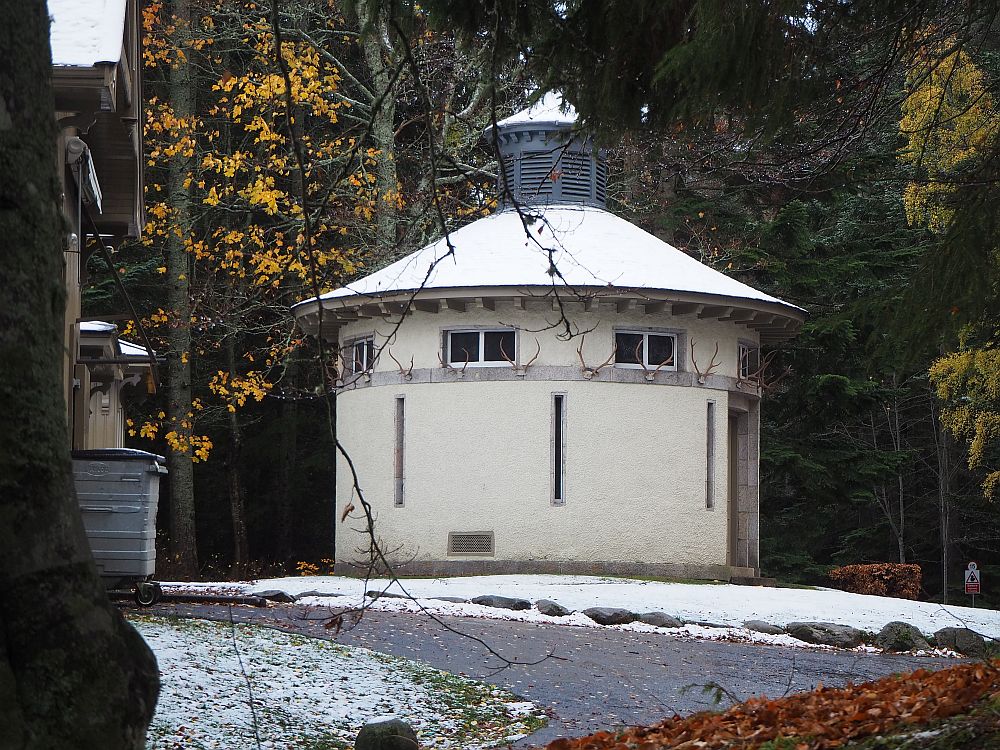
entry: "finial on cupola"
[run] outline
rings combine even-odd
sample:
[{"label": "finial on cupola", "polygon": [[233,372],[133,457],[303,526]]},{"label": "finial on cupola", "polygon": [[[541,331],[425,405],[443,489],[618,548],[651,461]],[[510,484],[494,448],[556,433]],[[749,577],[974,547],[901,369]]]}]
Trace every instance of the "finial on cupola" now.
[{"label": "finial on cupola", "polygon": [[[574,130],[578,118],[574,109],[563,102],[561,95],[549,92],[531,107],[496,124],[496,143],[503,168],[498,180],[503,208],[511,208],[512,200],[527,206],[577,204],[604,207],[606,200],[607,169],[604,155],[588,136]],[[486,139],[493,140],[492,127],[485,132]]]}]

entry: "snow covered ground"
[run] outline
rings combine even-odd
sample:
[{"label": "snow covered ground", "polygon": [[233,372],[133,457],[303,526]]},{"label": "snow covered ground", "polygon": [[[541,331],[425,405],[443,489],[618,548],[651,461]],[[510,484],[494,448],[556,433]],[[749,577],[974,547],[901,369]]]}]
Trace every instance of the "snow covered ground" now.
[{"label": "snow covered ground", "polygon": [[530,732],[542,723],[534,705],[492,686],[441,672],[416,662],[256,626],[220,624],[202,621],[130,616],[131,620],[157,655],[163,687],[148,737],[148,747],[158,750],[189,747],[234,750],[258,748],[249,696],[252,688],[259,746],[268,750],[348,747],[365,721],[397,715],[415,726],[423,748],[479,748],[497,745]]},{"label": "snow covered ground", "polygon": [[[988,637],[1000,638],[1000,611],[847,593],[829,589],[799,589],[657,582],[591,576],[511,575],[424,579],[382,580],[363,580],[338,576],[310,576],[269,579],[243,583],[174,584],[185,589],[205,588],[246,593],[275,589],[297,596],[309,591],[341,595],[335,598],[309,596],[299,599],[298,604],[327,607],[357,607],[364,601],[374,609],[404,611],[424,610],[444,615],[497,618],[596,627],[595,622],[578,612],[568,617],[556,618],[540,614],[536,609],[515,611],[436,600],[432,597],[457,597],[468,599],[489,593],[530,600],[550,599],[574,611],[596,606],[625,608],[635,612],[663,611],[688,623],[708,622],[728,627],[708,628],[692,624],[669,632],[701,638],[719,638],[802,646],[802,642],[788,636],[766,636],[741,627],[747,620],[761,620],[781,626],[794,621],[827,621],[877,632],[890,621],[900,620],[912,624],[928,635],[945,626],[968,627]],[[418,600],[381,598],[376,601],[363,597],[366,589],[410,594]],[[654,631],[660,629],[639,623],[611,627],[633,630]]]}]

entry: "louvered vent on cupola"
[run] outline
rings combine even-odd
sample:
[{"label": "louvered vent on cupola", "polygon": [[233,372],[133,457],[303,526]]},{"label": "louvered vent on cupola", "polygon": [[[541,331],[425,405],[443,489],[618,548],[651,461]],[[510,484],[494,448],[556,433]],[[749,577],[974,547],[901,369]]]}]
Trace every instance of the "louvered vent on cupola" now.
[{"label": "louvered vent on cupola", "polygon": [[499,186],[504,206],[511,206],[511,199],[522,205],[557,204],[583,204],[604,207],[606,198],[607,169],[604,156],[587,137],[573,130],[575,113],[564,111],[558,99],[548,95],[532,108],[500,122],[496,128],[496,140],[503,169]]}]

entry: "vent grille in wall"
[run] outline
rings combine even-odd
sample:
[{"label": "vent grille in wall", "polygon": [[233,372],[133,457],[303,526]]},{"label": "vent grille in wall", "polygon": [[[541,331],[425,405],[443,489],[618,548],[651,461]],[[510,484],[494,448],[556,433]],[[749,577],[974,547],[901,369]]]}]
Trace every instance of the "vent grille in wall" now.
[{"label": "vent grille in wall", "polygon": [[562,198],[591,199],[591,185],[593,181],[591,175],[591,158],[583,154],[566,152],[562,156],[556,168],[561,170],[560,183]]},{"label": "vent grille in wall", "polygon": [[520,197],[524,200],[530,200],[535,197],[552,195],[553,190],[553,183],[551,179],[552,165],[552,156],[550,152],[530,152],[523,155],[520,162]]},{"label": "vent grille in wall", "polygon": [[494,532],[448,532],[448,555],[475,555],[490,556],[494,555]]},{"label": "vent grille in wall", "polygon": [[514,192],[516,186],[515,175],[516,163],[513,156],[508,155],[504,157],[503,163],[506,183],[500,187]]}]

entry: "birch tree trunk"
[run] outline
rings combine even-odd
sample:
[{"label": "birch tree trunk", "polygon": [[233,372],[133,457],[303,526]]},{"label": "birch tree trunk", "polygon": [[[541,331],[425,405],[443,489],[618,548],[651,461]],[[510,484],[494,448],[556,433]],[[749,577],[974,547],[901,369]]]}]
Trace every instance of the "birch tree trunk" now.
[{"label": "birch tree trunk", "polygon": [[[174,316],[167,330],[169,349],[167,356],[167,416],[173,428],[183,435],[190,435],[190,429],[182,425],[191,423],[188,415],[192,410],[190,303],[190,257],[184,242],[191,225],[191,197],[185,183],[190,167],[190,160],[179,154],[169,162],[168,187],[168,201],[174,212],[174,219],[181,232],[168,232],[166,242],[166,264],[168,276],[167,310]],[[182,440],[183,450],[171,450],[168,456],[170,498],[170,554],[179,574],[186,577],[197,577],[199,567],[196,539],[193,462],[190,442]],[[194,85],[190,61],[186,58],[168,71],[171,104],[177,117],[189,117],[194,109]],[[188,0],[172,0],[172,13],[186,24],[191,16]]]},{"label": "birch tree trunk", "polygon": [[156,660],[142,639],[109,602],[90,555],[72,485],[62,376],[65,294],[62,244],[64,231],[56,166],[57,131],[50,80],[49,21],[45,4],[0,0],[0,237],[7,239],[0,271],[0,401],[7,422],[0,434],[0,744],[7,747],[132,749],[143,747],[159,690]]}]

